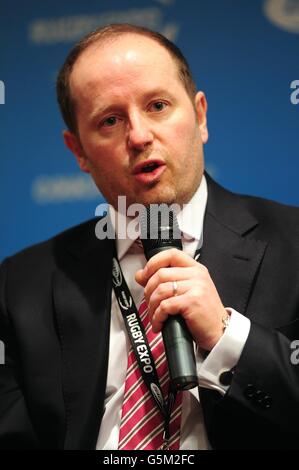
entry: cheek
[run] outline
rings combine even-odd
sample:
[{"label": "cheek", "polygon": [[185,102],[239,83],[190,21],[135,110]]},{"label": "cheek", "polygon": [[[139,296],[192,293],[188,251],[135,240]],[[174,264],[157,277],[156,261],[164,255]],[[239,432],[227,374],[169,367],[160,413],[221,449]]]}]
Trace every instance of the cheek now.
[{"label": "cheek", "polygon": [[190,143],[190,141],[194,141],[198,133],[198,128],[197,124],[193,110],[190,110],[190,114],[186,112],[182,112],[178,113],[172,121],[171,126],[173,137],[174,142],[182,146],[188,146]]},{"label": "cheek", "polygon": [[121,160],[119,157],[120,153],[116,145],[106,145],[100,144],[95,140],[89,140],[84,148],[85,152],[90,163],[94,169],[106,172],[116,171],[120,169],[121,165]]},{"label": "cheek", "polygon": [[198,153],[199,147],[201,143],[199,134],[194,126],[194,123],[190,123],[189,126],[184,123],[179,123],[172,127],[172,133],[170,141],[173,149],[179,160],[177,160],[186,163],[186,159],[191,162],[194,160],[194,155]]}]

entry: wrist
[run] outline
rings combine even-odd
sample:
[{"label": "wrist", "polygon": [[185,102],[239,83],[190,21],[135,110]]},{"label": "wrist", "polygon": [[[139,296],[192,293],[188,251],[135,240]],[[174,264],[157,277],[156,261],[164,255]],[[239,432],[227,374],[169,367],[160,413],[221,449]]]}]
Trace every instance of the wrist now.
[{"label": "wrist", "polygon": [[221,339],[229,325],[231,313],[225,309],[224,310],[223,314],[221,318],[221,323],[219,323],[219,326],[217,334],[209,341],[206,345],[202,346],[203,349],[209,352],[213,349],[220,339]]}]

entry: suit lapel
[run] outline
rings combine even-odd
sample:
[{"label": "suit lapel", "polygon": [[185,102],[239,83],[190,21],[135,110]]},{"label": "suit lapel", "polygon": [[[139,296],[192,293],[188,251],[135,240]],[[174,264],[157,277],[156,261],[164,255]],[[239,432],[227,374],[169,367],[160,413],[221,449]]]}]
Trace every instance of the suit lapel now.
[{"label": "suit lapel", "polygon": [[65,449],[82,449],[95,448],[103,411],[108,363],[111,300],[111,274],[113,241],[109,240],[98,241],[94,235],[94,223],[88,237],[79,237],[73,245],[72,241],[67,242],[69,254],[57,246],[57,258],[60,269],[55,272],[53,282],[53,294],[58,328],[62,350],[62,377],[63,391],[66,410],[66,432]]},{"label": "suit lapel", "polygon": [[210,177],[206,174],[208,185],[208,202],[204,222],[203,247],[200,262],[206,265],[215,284],[224,306],[234,308],[241,313],[245,314],[252,290],[254,280],[263,257],[267,243],[253,238],[254,231],[258,224],[257,220],[251,215],[242,203],[241,199],[217,185]]}]

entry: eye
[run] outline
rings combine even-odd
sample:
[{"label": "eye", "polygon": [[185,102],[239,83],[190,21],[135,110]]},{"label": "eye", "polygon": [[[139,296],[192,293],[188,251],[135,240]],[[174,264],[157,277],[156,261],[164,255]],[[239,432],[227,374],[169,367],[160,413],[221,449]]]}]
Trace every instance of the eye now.
[{"label": "eye", "polygon": [[167,105],[165,102],[161,101],[157,101],[153,103],[152,103],[150,107],[155,111],[159,111],[158,112],[163,110]]},{"label": "eye", "polygon": [[115,116],[111,116],[109,117],[102,122],[102,126],[106,127],[110,127],[114,126],[117,122],[117,118]]}]

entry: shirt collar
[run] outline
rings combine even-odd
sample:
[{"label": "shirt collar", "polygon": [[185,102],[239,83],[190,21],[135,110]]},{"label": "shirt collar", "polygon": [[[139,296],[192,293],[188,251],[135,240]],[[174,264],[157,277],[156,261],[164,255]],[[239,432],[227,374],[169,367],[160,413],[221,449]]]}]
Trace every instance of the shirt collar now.
[{"label": "shirt collar", "polygon": [[[203,174],[199,187],[191,199],[188,204],[184,205],[183,209],[177,214],[177,219],[185,240],[200,240],[202,236],[204,216],[207,202],[208,190],[205,176]],[[137,218],[133,219],[118,211],[109,205],[109,213],[112,225],[116,235],[116,245],[118,258],[120,261],[140,234],[137,223]],[[130,223],[130,238],[125,235],[129,232],[127,231]],[[136,226],[136,230],[132,229]]]},{"label": "shirt collar", "polygon": [[177,218],[180,228],[183,233],[184,238],[189,239],[195,239],[199,241],[202,235],[203,223],[204,216],[207,202],[207,185],[205,176],[203,175],[199,186],[197,190],[191,199],[188,204],[184,205],[183,209],[177,214]]}]

